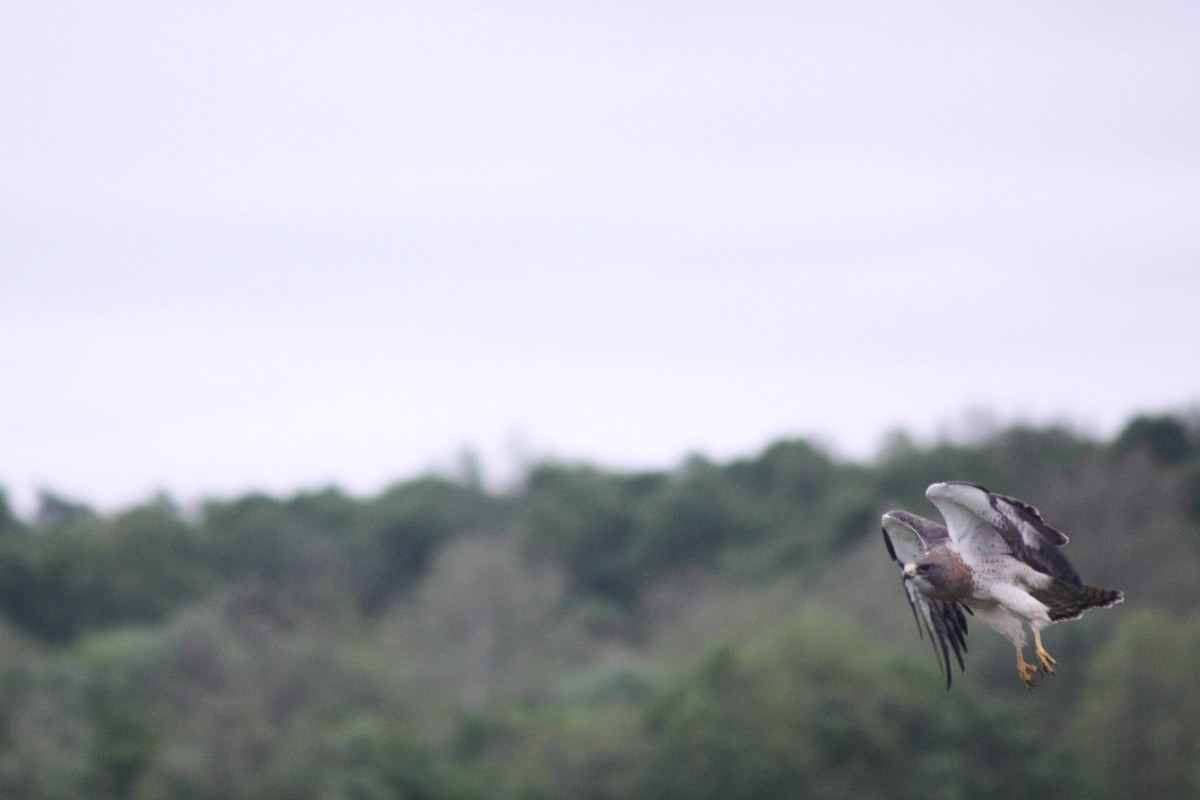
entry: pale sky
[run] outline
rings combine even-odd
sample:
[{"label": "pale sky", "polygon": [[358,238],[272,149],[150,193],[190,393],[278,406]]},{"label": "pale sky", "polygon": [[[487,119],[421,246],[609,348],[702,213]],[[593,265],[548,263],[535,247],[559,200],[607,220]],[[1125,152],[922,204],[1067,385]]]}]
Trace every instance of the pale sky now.
[{"label": "pale sky", "polygon": [[1178,409],[1200,402],[1200,6],[1192,2],[518,2],[50,2],[13,4],[0,29],[0,481],[20,505],[42,486],[107,509],[139,502],[163,489],[182,501],[260,490],[283,494],[332,484],[361,494],[454,462],[464,447],[477,451],[490,478],[512,478],[525,460],[550,456],[622,468],[670,468],[691,451],[720,459],[751,455],[779,436],[811,436],[845,457],[868,458],[892,429],[929,437],[982,408],[1002,421],[1062,422],[1108,437],[1133,413]]}]

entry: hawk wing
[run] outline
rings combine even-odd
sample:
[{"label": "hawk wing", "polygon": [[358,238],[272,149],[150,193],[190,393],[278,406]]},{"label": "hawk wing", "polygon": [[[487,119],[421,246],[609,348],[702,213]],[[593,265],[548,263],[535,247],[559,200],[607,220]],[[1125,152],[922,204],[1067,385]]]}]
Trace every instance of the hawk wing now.
[{"label": "hawk wing", "polygon": [[982,486],[965,482],[933,483],[926,491],[927,496],[939,510],[947,522],[950,537],[966,560],[977,561],[979,556],[1009,554],[1038,571],[1066,581],[1077,587],[1081,585],[1080,575],[1058,549],[1068,541],[1066,536],[1043,521],[1037,509],[1023,501],[992,493]]},{"label": "hawk wing", "polygon": [[[953,651],[961,671],[965,669],[963,655],[966,651],[967,622],[963,612],[965,607],[958,603],[935,600],[918,591],[907,578],[902,578],[902,583],[917,625],[919,635],[923,638],[922,626],[928,634],[940,667],[946,675],[948,692],[951,685],[951,671],[950,652]],[[890,556],[902,569],[934,545],[950,544],[948,530],[938,523],[905,511],[896,510],[885,513],[882,519],[883,537]]]}]

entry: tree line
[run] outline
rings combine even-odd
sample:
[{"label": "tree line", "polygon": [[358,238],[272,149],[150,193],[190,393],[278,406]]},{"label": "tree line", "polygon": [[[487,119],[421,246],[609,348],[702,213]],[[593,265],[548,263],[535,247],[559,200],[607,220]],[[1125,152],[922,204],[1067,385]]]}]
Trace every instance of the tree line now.
[{"label": "tree line", "polygon": [[[755,455],[719,464],[698,454],[667,470],[631,473],[572,463],[535,463],[513,491],[488,491],[475,477],[421,476],[364,498],[330,487],[283,497],[254,494],[181,508],[166,496],[107,515],[48,491],[26,520],[0,494],[0,796],[31,798],[783,798],[832,795],[973,798],[1052,793],[1059,797],[1200,796],[1200,685],[1193,678],[1200,628],[1200,426],[1191,415],[1136,416],[1109,442],[1060,427],[1013,426],[972,440],[920,444],[898,434],[869,462],[844,461],[807,439],[777,440]],[[927,643],[920,642],[877,531],[881,511],[901,506],[930,516],[924,486],[945,479],[971,480],[1032,502],[1072,538],[1067,553],[1090,581],[1125,589],[1126,604],[1047,631],[1061,671],[1028,695],[1012,674],[1010,647],[988,631],[972,626],[967,673],[947,695]]]}]

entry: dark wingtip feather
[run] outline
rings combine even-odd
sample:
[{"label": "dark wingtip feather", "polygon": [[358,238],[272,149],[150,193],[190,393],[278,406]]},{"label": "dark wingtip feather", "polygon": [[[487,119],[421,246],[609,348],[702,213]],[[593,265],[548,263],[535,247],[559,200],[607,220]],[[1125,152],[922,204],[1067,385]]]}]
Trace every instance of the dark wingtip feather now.
[{"label": "dark wingtip feather", "polygon": [[896,554],[893,544],[890,537],[885,529],[881,528],[881,530],[885,543],[889,555],[893,561],[899,561]]},{"label": "dark wingtip feather", "polygon": [[[923,639],[926,631],[930,634],[930,642],[940,669],[946,674],[946,692],[952,688],[952,671],[951,650],[961,671],[965,671],[964,654],[967,650],[965,639],[967,632],[965,612],[970,613],[970,609],[957,603],[937,601],[922,596],[914,586],[902,576],[901,582],[914,617],[919,637]],[[893,562],[900,563],[891,538],[886,529],[881,529],[886,548]]]}]

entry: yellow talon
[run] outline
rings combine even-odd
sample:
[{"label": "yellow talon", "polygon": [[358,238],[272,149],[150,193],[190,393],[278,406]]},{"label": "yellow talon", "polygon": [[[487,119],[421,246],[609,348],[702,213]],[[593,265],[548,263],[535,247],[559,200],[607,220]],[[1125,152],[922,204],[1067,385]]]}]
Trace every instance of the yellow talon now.
[{"label": "yellow talon", "polygon": [[1017,655],[1017,669],[1021,680],[1025,683],[1026,687],[1032,689],[1034,685],[1034,676],[1038,673],[1038,668],[1024,660],[1022,652],[1018,648]]},{"label": "yellow talon", "polygon": [[1057,661],[1043,648],[1040,635],[1040,631],[1034,630],[1035,648],[1035,652],[1044,670],[1050,674],[1054,674],[1053,666]]}]

